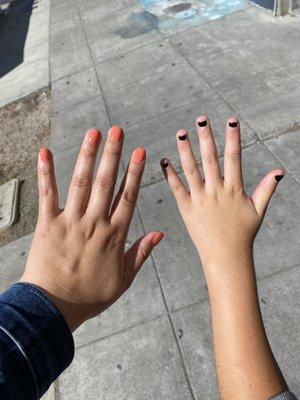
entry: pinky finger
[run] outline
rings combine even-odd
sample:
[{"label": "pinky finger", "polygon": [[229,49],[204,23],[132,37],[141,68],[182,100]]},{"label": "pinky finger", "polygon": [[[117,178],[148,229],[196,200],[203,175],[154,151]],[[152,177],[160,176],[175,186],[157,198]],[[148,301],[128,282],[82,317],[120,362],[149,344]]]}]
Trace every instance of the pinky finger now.
[{"label": "pinky finger", "polygon": [[58,215],[59,211],[58,204],[58,195],[57,188],[54,171],[53,157],[51,151],[46,148],[41,148],[39,153],[38,162],[38,177],[39,199],[39,215],[42,216],[54,217]]},{"label": "pinky finger", "polygon": [[184,201],[190,197],[190,196],[187,190],[182,181],[175,170],[174,169],[169,159],[165,158],[163,158],[160,163],[165,177],[174,196],[178,204],[183,201]]},{"label": "pinky finger", "polygon": [[265,176],[261,181],[255,190],[252,196],[252,199],[258,214],[261,218],[265,214],[270,200],[276,189],[279,181],[284,177],[285,172],[281,169],[277,169],[272,171]]}]

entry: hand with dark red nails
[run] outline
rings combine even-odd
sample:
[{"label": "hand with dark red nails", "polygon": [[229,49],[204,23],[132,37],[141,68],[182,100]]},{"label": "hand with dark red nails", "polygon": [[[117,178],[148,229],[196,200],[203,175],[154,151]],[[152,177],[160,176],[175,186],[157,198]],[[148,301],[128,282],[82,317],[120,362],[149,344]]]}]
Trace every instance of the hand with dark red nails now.
[{"label": "hand with dark red nails", "polygon": [[144,262],[154,248],[163,239],[163,233],[155,231],[148,233],[137,241],[127,252],[124,248],[128,231],[135,208],[146,160],[146,151],[142,148],[136,149],[133,153],[121,186],[115,198],[113,198],[124,138],[123,130],[116,125],[109,130],[102,157],[94,183],[93,176],[97,155],[102,135],[98,130],[92,129],[87,132],[79,153],[64,210],[59,209],[57,191],[52,154],[47,148],[40,149],[38,164],[39,204],[39,217],[24,273],[20,281],[34,284],[43,290],[54,302],[64,316],[72,331],[78,328],[85,320],[101,313],[116,301],[130,286]]},{"label": "hand with dark red nails", "polygon": [[183,171],[187,181],[188,189],[168,159],[162,159],[161,165],[167,181],[174,195],[183,220],[201,258],[210,297],[214,335],[214,343],[219,385],[222,400],[242,399],[266,399],[286,390],[287,386],[272,354],[264,329],[259,307],[253,260],[253,241],[261,224],[269,202],[279,182],[284,177],[284,172],[281,168],[273,170],[262,179],[251,197],[245,193],[242,173],[240,127],[239,121],[235,118],[230,118],[226,125],[226,140],[224,154],[224,178],[222,175],[217,150],[209,120],[205,115],[196,119],[196,127],[199,139],[203,171],[202,176],[188,137],[188,132],[181,130],[177,133],[177,143]]}]

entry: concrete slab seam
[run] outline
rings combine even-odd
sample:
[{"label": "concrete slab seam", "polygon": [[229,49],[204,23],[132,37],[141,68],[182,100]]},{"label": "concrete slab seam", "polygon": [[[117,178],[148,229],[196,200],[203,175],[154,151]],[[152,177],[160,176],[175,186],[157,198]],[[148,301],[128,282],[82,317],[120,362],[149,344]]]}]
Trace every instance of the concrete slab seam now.
[{"label": "concrete slab seam", "polygon": [[[182,364],[187,383],[191,396],[193,400],[197,400],[196,399],[194,392],[189,375],[187,365],[177,336],[175,326],[172,318],[170,309],[168,305],[166,297],[164,291],[162,282],[159,276],[159,275],[155,259],[153,255],[154,254],[150,254],[150,257],[154,265],[157,278],[159,284],[163,299],[167,312],[169,320],[172,330],[173,334],[179,354],[182,361]],[[137,203],[137,209],[140,219],[144,233],[146,233],[146,231],[142,216],[139,207]]]},{"label": "concrete slab seam", "polygon": [[[298,185],[300,185],[300,179],[296,177],[292,171],[286,166],[283,163],[275,153],[267,146],[266,145],[264,140],[261,144],[264,146],[264,147],[278,162],[291,177],[295,182]],[[273,140],[273,137],[272,138]]]},{"label": "concrete slab seam", "polygon": [[107,116],[111,126],[112,126],[112,119],[110,111],[104,95],[104,92],[98,75],[96,69],[95,65],[95,61],[93,57],[91,49],[89,45],[87,34],[85,28],[85,27],[82,22],[82,18],[78,4],[76,0],[72,0],[74,5],[76,2],[76,7],[79,15],[79,19],[83,32],[86,42],[87,47],[91,58],[93,63],[93,68],[96,75],[96,78],[98,83],[99,89],[103,99],[105,108],[106,110]]}]

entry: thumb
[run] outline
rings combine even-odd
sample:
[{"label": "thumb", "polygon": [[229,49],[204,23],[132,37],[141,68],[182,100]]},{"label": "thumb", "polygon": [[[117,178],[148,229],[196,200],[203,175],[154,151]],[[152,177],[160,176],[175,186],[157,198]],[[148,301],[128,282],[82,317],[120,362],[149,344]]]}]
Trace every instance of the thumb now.
[{"label": "thumb", "polygon": [[142,237],[135,242],[125,254],[125,263],[127,268],[133,277],[135,276],[151,253],[154,247],[159,244],[159,242],[163,239],[164,235],[162,232],[154,231],[156,232],[151,232]]},{"label": "thumb", "polygon": [[258,214],[261,217],[263,217],[265,213],[268,206],[269,202],[277,187],[279,181],[284,177],[285,171],[281,169],[277,169],[272,171],[265,176],[261,181],[255,190],[252,196],[252,199]]}]

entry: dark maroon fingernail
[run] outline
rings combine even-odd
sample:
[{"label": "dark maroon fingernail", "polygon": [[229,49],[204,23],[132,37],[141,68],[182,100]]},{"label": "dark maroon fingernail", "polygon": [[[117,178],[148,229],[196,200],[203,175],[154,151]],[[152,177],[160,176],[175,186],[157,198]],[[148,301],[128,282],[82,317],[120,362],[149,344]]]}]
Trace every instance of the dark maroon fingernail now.
[{"label": "dark maroon fingernail", "polygon": [[183,141],[187,139],[187,134],[182,135],[178,136],[178,139],[182,141]]},{"label": "dark maroon fingernail", "polygon": [[199,127],[205,127],[207,124],[207,120],[203,120],[205,121],[199,121],[198,124]]},{"label": "dark maroon fingernail", "polygon": [[169,163],[167,159],[162,159],[161,161],[161,165],[163,168],[167,168],[169,165]]},{"label": "dark maroon fingernail", "polygon": [[228,125],[232,128],[233,128],[237,127],[238,123],[239,122],[229,122]]},{"label": "dark maroon fingernail", "polygon": [[278,183],[284,176],[285,175],[276,175],[275,178],[275,179]]}]

